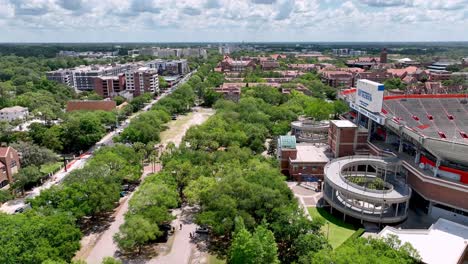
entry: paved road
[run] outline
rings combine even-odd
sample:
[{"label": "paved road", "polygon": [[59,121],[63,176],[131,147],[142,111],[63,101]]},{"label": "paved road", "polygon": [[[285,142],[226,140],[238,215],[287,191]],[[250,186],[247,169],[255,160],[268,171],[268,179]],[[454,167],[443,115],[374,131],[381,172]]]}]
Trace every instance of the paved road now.
[{"label": "paved road", "polygon": [[[26,197],[13,200],[3,204],[0,208],[0,210],[6,213],[13,214],[16,209],[25,206],[25,198],[32,198],[40,194],[41,191],[49,188],[59,183],[72,171],[83,167],[96,149],[101,146],[113,144],[113,139],[116,135],[115,130],[107,134],[84,154],[70,162],[67,166],[67,172],[63,169],[58,172],[42,185],[37,187],[26,193]],[[182,78],[181,81],[155,99],[153,100],[140,111],[127,118],[117,130],[122,130],[128,126],[131,120],[140,114],[151,109],[151,107],[161,99],[170,94],[181,85],[187,81],[196,71],[196,69]]]},{"label": "paved road", "polygon": [[[190,233],[195,233],[197,225],[193,223],[193,215],[192,210],[193,208],[187,206],[175,211],[175,215],[177,218],[170,224],[176,227],[175,235],[171,250],[168,254],[159,256],[154,258],[147,262],[149,264],[171,264],[176,263],[185,264],[189,263],[192,251],[195,247],[195,244],[191,242]],[[179,229],[180,224],[182,224],[182,229]]]}]

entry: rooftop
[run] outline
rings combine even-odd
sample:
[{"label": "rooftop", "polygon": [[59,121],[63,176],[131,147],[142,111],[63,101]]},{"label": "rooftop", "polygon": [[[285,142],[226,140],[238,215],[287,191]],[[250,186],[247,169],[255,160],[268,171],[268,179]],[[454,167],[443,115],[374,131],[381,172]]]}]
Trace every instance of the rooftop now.
[{"label": "rooftop", "polygon": [[0,112],[6,113],[10,113],[24,111],[29,109],[24,107],[18,106],[12,106],[14,107],[9,107],[1,109]]},{"label": "rooftop", "polygon": [[6,156],[8,153],[10,149],[10,147],[0,147],[0,157],[6,157]]},{"label": "rooftop", "polygon": [[296,146],[297,152],[297,156],[295,160],[291,160],[291,163],[325,163],[329,162],[329,158],[327,157],[325,153],[327,149],[327,147],[323,145],[319,146],[312,145],[307,143],[303,144],[297,144]]},{"label": "rooftop", "polygon": [[353,128],[358,127],[355,124],[348,120],[331,120],[332,123],[336,126],[340,128]]},{"label": "rooftop", "polygon": [[450,221],[442,218],[439,218],[437,222],[431,226],[428,230],[397,229],[389,226],[385,227],[379,234],[379,236],[384,237],[392,234],[398,236],[402,243],[409,242],[418,252],[424,263],[432,264],[439,263],[458,263],[467,248],[468,238],[468,227]]}]

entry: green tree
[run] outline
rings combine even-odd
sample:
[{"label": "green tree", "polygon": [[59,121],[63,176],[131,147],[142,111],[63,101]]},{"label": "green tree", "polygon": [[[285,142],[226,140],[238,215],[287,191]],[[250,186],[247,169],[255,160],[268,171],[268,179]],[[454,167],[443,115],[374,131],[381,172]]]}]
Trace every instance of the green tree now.
[{"label": "green tree", "polygon": [[44,164],[53,162],[57,161],[58,157],[54,152],[48,149],[29,142],[25,142],[21,141],[22,142],[15,143],[11,145],[14,148],[21,154],[21,164],[24,168],[31,165],[40,166]]},{"label": "green tree", "polygon": [[420,257],[416,250],[412,246],[407,243],[403,245],[396,237],[391,236],[383,239],[359,238],[344,244],[335,250],[326,249],[316,253],[311,252],[310,254],[301,258],[299,263],[334,263],[338,264],[353,263],[361,263],[365,264],[369,263],[381,263],[385,264],[398,263],[420,263]]},{"label": "green tree", "polygon": [[406,84],[402,82],[402,80],[398,78],[393,78],[384,81],[385,88],[388,90],[393,90],[397,89],[398,90],[405,90],[406,88]]},{"label": "green tree", "polygon": [[116,104],[116,105],[120,105],[126,101],[126,99],[124,97],[120,96],[116,96],[112,98],[114,102],[115,100]]},{"label": "green tree", "polygon": [[266,264],[279,263],[277,252],[277,248],[273,233],[264,226],[262,225],[255,229],[255,233],[251,234],[243,227],[237,227],[236,233],[234,236],[229,252],[228,263],[235,264],[262,263]]},{"label": "green tree", "polygon": [[125,218],[125,222],[119,229],[119,233],[114,235],[114,240],[117,244],[120,250],[127,252],[131,252],[138,248],[138,253],[140,253],[143,246],[150,241],[156,239],[156,237],[161,235],[161,231],[159,229],[157,224],[152,223],[144,218],[140,216],[136,215],[131,215]]},{"label": "green tree", "polygon": [[33,165],[31,166],[25,167],[19,170],[19,172],[14,175],[14,181],[12,185],[13,188],[22,192],[23,194],[25,189],[31,187],[32,185],[37,183],[44,175],[40,172],[39,168]]},{"label": "green tree", "polygon": [[6,190],[0,189],[0,203],[3,203],[9,200],[13,199],[13,196],[9,190]]},{"label": "green tree", "polygon": [[0,263],[19,263],[30,264],[41,263],[47,260],[51,260],[69,262],[76,252],[80,247],[81,232],[74,224],[73,219],[66,215],[58,213],[47,216],[42,215],[31,210],[26,213],[13,215],[7,215],[0,212],[0,243],[3,247],[0,247]]}]

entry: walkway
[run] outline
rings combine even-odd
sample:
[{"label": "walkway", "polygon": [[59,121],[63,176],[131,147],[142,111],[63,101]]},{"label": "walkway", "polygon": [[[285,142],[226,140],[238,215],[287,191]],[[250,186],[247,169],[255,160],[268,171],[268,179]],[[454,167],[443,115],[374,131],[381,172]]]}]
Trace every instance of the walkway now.
[{"label": "walkway", "polygon": [[[117,251],[117,246],[113,241],[113,237],[119,230],[120,225],[124,223],[124,216],[128,209],[128,201],[132,198],[133,192],[127,198],[122,200],[120,205],[116,210],[113,216],[115,217],[109,228],[102,233],[98,234],[92,234],[83,238],[81,242],[82,248],[76,255],[76,259],[86,259],[87,264],[100,264],[103,258],[109,256],[114,256]],[[163,132],[161,136],[161,144],[166,145],[171,142],[179,145],[187,130],[192,126],[200,124],[207,120],[210,116],[214,114],[214,110],[210,109],[195,108],[193,112],[184,116],[180,116],[178,120],[172,121],[168,123],[169,129]],[[176,232],[175,239],[171,250],[167,258],[185,258],[184,250],[191,246],[189,239],[189,233],[195,231],[195,225],[188,222],[190,216],[183,215],[190,208],[184,208],[181,213],[176,215],[177,219],[173,223],[174,226],[178,226],[182,221],[188,224],[186,229]],[[151,165],[145,168],[143,178],[150,173]],[[149,263],[167,263],[165,262],[154,262],[161,260],[154,259]],[[166,262],[169,263],[187,263],[185,262]],[[190,248],[187,253],[190,258]],[[162,168],[158,167],[158,171]],[[165,261],[166,257],[162,260]]]},{"label": "walkway", "polygon": [[322,192],[317,192],[315,191],[316,185],[318,183],[303,183],[300,185],[298,185],[298,182],[287,182],[288,187],[293,191],[294,196],[298,199],[299,203],[305,214],[310,220],[311,218],[307,208],[310,207],[315,207],[322,196]]}]

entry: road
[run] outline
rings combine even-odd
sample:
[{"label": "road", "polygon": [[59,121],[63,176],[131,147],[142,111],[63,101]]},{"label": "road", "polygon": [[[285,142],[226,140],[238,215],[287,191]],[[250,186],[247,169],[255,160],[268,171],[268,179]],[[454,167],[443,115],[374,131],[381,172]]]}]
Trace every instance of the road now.
[{"label": "road", "polygon": [[[171,250],[168,254],[158,256],[148,261],[147,264],[169,264],[176,263],[185,264],[189,263],[192,253],[195,248],[195,244],[191,242],[190,233],[196,234],[195,232],[197,225],[194,223],[193,218],[194,213],[192,212],[193,208],[186,206],[181,209],[175,210],[174,215],[175,213],[176,219],[170,224],[176,228],[175,235]],[[182,223],[182,229],[178,228]]]},{"label": "road", "polygon": [[[69,162],[67,166],[67,172],[64,168],[59,171],[48,180],[40,186],[34,188],[30,191],[26,192],[25,198],[18,198],[5,203],[0,207],[0,211],[10,214],[14,213],[16,209],[24,207],[26,198],[33,198],[40,194],[41,191],[60,183],[69,173],[76,169],[79,169],[83,167],[92,155],[95,150],[101,146],[108,145],[112,145],[113,139],[116,135],[116,131],[112,131],[104,136],[104,137],[86,152],[82,155]],[[175,85],[146,105],[143,109],[127,118],[117,130],[121,130],[127,127],[132,119],[136,117],[140,114],[147,111],[161,99],[170,94],[189,79],[196,71],[196,69],[185,76]]]},{"label": "road", "polygon": [[[127,199],[123,199],[120,205],[114,214],[114,220],[106,230],[100,234],[92,234],[83,238],[81,242],[82,246],[81,250],[77,254],[76,258],[81,259],[86,259],[87,264],[99,264],[105,256],[115,256],[117,248],[113,241],[113,237],[119,230],[120,225],[124,223],[124,216],[128,209],[128,203],[130,198],[134,192]],[[169,129],[165,131],[161,136],[161,144],[166,145],[171,142],[178,146],[186,132],[191,126],[200,124],[207,120],[215,112],[211,109],[194,108],[194,111],[185,116],[181,116],[176,120],[168,123]],[[191,224],[182,232],[176,232],[176,235],[173,246],[173,250],[169,253],[169,257],[179,258],[183,256],[184,260],[187,254],[184,250],[192,247],[189,239],[189,233],[195,231],[195,225]],[[186,262],[153,262],[156,263],[188,263]],[[189,219],[181,219],[176,220],[178,226],[179,221],[185,221]],[[146,167],[143,177],[149,173]],[[190,256],[190,251],[189,249],[187,260]],[[179,217],[180,213],[175,216]]]}]

